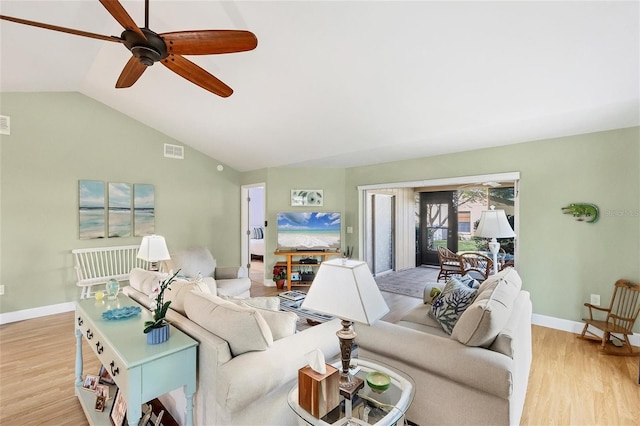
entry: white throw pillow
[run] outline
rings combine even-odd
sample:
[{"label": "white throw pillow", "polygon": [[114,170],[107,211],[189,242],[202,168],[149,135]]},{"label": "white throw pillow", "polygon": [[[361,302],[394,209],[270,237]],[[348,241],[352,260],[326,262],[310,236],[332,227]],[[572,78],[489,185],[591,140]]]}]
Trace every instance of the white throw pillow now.
[{"label": "white throw pillow", "polygon": [[130,271],[129,278],[129,284],[138,291],[150,297],[154,298],[155,296],[153,292],[154,288],[158,287],[161,281],[169,278],[169,275],[161,272],[149,271],[139,268],[135,268]]},{"label": "white throw pillow", "polygon": [[164,302],[171,301],[170,308],[184,316],[185,314],[184,303],[184,299],[187,293],[194,291],[201,292],[207,294],[211,294],[209,288],[206,284],[189,281],[182,279],[175,279],[164,292]]},{"label": "white throw pillow", "polygon": [[261,315],[254,309],[234,304],[212,295],[199,292],[190,291],[184,297],[184,307],[188,318],[202,327],[228,342],[232,355],[236,356],[249,351],[266,350],[273,342],[273,336],[269,326]]},{"label": "white throw pillow", "polygon": [[268,310],[273,311],[280,311],[280,297],[240,297],[223,295],[219,295],[219,297],[230,302],[240,305],[245,305],[250,307]]},{"label": "white throw pillow", "polygon": [[255,310],[264,318],[272,333],[274,342],[282,338],[295,334],[298,320],[298,315],[292,312],[283,312],[257,308],[246,303],[242,303],[242,305]]},{"label": "white throw pillow", "polygon": [[452,331],[451,337],[468,346],[479,346],[486,347],[490,346],[498,335],[506,326],[522,284],[521,280],[515,269],[510,268],[490,277],[481,284],[475,302],[463,312]]}]

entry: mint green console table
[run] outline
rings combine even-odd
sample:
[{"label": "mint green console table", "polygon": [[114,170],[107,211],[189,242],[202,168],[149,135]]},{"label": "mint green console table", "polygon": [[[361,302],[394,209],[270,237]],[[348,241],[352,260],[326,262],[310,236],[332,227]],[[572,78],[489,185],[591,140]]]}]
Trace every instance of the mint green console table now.
[{"label": "mint green console table", "polygon": [[[103,320],[102,315],[106,310],[128,306],[138,306],[134,301],[122,294],[114,301],[105,300],[100,302],[90,299],[76,301],[75,329],[77,346],[76,355],[76,371],[75,392],[91,425],[111,425],[109,414],[115,392],[115,386],[110,393],[110,398],[103,412],[95,411],[94,406],[96,398],[94,393],[82,389],[83,360],[82,353],[82,339],[85,339],[104,367],[109,371],[127,404],[127,418],[130,426],[137,425],[142,414],[141,406],[146,402],[183,386],[186,397],[186,422],[188,426],[193,426],[193,395],[196,389],[196,351],[198,342],[171,325],[169,340],[160,344],[152,345],[146,344],[146,336],[143,332],[143,322],[152,318],[152,314],[143,308],[141,314],[128,319],[116,320]],[[98,375],[98,371],[88,373]]]}]

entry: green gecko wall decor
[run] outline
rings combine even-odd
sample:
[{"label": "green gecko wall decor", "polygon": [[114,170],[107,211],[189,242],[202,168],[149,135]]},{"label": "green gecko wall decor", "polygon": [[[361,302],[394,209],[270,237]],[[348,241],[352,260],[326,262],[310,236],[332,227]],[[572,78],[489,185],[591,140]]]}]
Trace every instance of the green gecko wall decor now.
[{"label": "green gecko wall decor", "polygon": [[562,212],[565,214],[572,214],[576,220],[580,221],[584,221],[588,223],[593,223],[597,221],[599,216],[599,210],[597,206],[593,204],[587,203],[572,203],[567,206],[562,208]]}]

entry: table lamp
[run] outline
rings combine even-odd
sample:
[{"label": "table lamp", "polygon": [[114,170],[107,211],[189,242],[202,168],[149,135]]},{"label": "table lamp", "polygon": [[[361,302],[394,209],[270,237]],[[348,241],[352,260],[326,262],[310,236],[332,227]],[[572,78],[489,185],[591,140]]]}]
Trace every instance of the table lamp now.
[{"label": "table lamp", "polygon": [[366,262],[343,259],[335,259],[321,263],[315,278],[301,307],[340,318],[343,328],[336,333],[340,342],[342,368],[340,378],[340,390],[350,395],[358,389],[362,380],[354,377],[349,372],[352,344],[356,334],[351,326],[353,321],[368,325],[372,324],[390,311],[368,267]]},{"label": "table lamp", "polygon": [[144,236],[137,254],[137,258],[150,262],[150,271],[159,271],[158,261],[169,260],[170,257],[164,237],[157,235],[152,235],[148,236]]},{"label": "table lamp", "polygon": [[491,206],[490,209],[481,213],[481,217],[475,233],[475,236],[486,238],[491,238],[489,245],[489,249],[493,256],[494,274],[498,273],[498,269],[497,254],[500,248],[500,244],[497,242],[497,238],[512,238],[516,236],[508,221],[504,210],[495,210],[495,206]]}]

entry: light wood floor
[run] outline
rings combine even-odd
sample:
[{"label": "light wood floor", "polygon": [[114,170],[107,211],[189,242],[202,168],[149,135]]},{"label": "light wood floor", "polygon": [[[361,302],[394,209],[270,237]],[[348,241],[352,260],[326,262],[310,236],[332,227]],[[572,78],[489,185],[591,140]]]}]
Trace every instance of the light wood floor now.
[{"label": "light wood floor", "polygon": [[[637,383],[638,375],[638,358],[616,357],[599,355],[594,343],[577,339],[573,334],[533,325],[533,361],[527,397],[521,425],[640,425],[640,387]],[[72,312],[0,326],[0,425],[87,425],[82,410],[74,395],[75,338]],[[383,292],[391,311],[384,320],[395,321],[407,310],[422,302],[418,299]],[[84,347],[85,373],[97,374],[100,366],[89,347]],[[265,287],[255,282],[251,290],[253,296],[278,294],[275,287]]]}]

